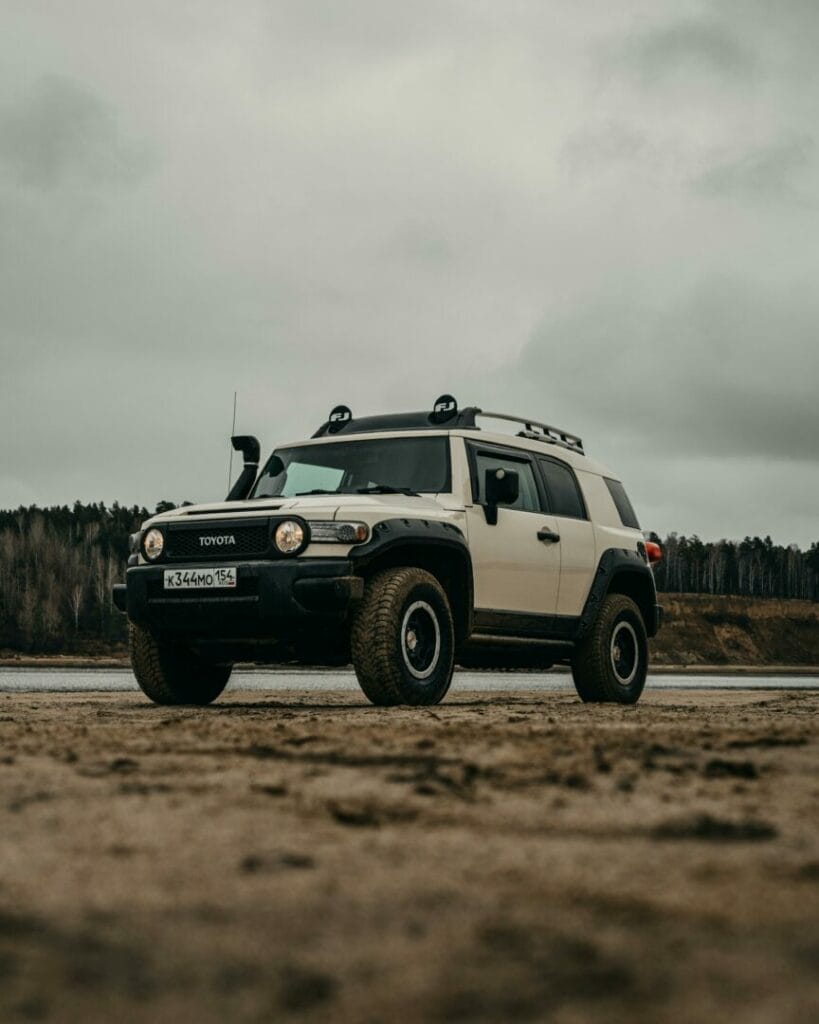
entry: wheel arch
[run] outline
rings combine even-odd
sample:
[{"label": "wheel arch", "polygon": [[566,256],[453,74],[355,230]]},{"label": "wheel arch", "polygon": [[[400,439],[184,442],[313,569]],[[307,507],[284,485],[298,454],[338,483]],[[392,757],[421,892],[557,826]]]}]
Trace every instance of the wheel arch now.
[{"label": "wheel arch", "polygon": [[631,598],[639,608],[649,637],[656,635],[659,623],[656,588],[652,572],[638,552],[627,549],[608,549],[601,556],[595,576],[581,616],[575,639],[580,640],[586,635],[598,615],[601,603],[608,594],[620,594]]},{"label": "wheel arch", "polygon": [[447,594],[453,614],[456,644],[465,640],[471,632],[473,603],[473,579],[471,558],[464,536],[458,528],[450,524],[427,520],[397,519],[384,521],[374,526],[371,540],[352,551],[350,556],[355,573],[367,579],[387,569],[408,566],[423,569],[438,579]]},{"label": "wheel arch", "polygon": [[655,615],[656,597],[656,591],[652,579],[649,574],[625,569],[617,572],[613,575],[606,594],[620,594],[631,598],[639,608],[649,636],[654,634],[653,623]]}]

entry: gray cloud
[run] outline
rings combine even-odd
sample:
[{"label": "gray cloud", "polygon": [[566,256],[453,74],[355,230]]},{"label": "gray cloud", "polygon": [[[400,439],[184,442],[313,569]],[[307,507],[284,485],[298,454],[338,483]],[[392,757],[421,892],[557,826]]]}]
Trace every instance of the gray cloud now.
[{"label": "gray cloud", "polygon": [[617,55],[618,61],[623,68],[636,75],[647,85],[653,85],[681,74],[691,77],[713,75],[721,78],[744,81],[754,76],[758,70],[758,63],[755,55],[731,27],[720,22],[706,18],[691,18],[670,23],[663,23],[635,32],[620,45]]},{"label": "gray cloud", "polygon": [[50,190],[67,179],[83,181],[88,184],[131,183],[142,177],[149,166],[148,154],[122,139],[114,109],[78,83],[66,77],[50,74],[42,76],[30,92],[16,102],[0,107],[0,160],[22,185]]},{"label": "gray cloud", "polygon": [[653,162],[652,148],[645,132],[615,119],[605,121],[599,125],[585,126],[570,136],[565,143],[562,156],[570,173],[581,175],[599,172],[602,167],[627,163]]},{"label": "gray cloud", "polygon": [[439,267],[450,260],[453,254],[450,244],[432,227],[425,227],[421,225],[408,225],[396,233],[388,242],[385,248],[386,253],[419,266]]},{"label": "gray cloud", "polygon": [[43,20],[32,3],[6,3],[0,16],[0,389],[0,505],[102,498],[150,504],[163,497],[204,500],[224,493],[233,392],[239,391],[239,431],[258,433],[265,447],[306,435],[342,400],[363,413],[425,406],[440,392],[554,421],[585,436],[590,449],[623,476],[649,525],[715,536],[769,531],[779,540],[815,540],[817,488],[813,383],[819,375],[818,310],[810,273],[819,259],[811,202],[819,181],[811,147],[819,89],[815,67],[816,5],[717,2],[706,20],[696,0],[645,4],[468,4],[453,0],[396,5],[379,1],[198,4],[196,12],[152,0],[114,10],[106,0],[79,0]]},{"label": "gray cloud", "polygon": [[557,392],[561,415],[582,421],[602,439],[610,435],[641,450],[661,449],[665,457],[701,452],[711,457],[766,457],[812,464],[814,473],[819,466],[819,405],[815,399],[815,380],[799,370],[816,363],[816,331],[819,320],[819,301],[811,289],[776,294],[759,282],[719,279],[702,284],[672,303],[657,305],[636,294],[594,304],[543,324],[521,354],[513,375],[515,390],[532,390],[533,381]]},{"label": "gray cloud", "polygon": [[802,136],[782,142],[776,142],[747,152],[738,157],[720,162],[700,175],[693,183],[695,189],[705,195],[717,197],[733,197],[757,200],[776,200],[792,202],[802,205],[815,205],[816,199],[802,194],[798,181],[801,174],[810,169],[815,145],[812,137]]},{"label": "gray cloud", "polygon": [[689,531],[717,537],[727,532],[715,522],[742,522],[741,533],[765,533],[764,521],[780,520],[774,533],[790,539],[812,537],[819,498],[819,409],[815,397],[819,300],[807,282],[798,291],[778,292],[760,282],[723,279],[704,282],[671,302],[654,302],[639,293],[614,297],[548,320],[540,326],[500,384],[478,378],[477,389],[501,391],[506,402],[583,436],[590,454],[609,464],[630,486],[647,525],[669,532],[685,507]]}]

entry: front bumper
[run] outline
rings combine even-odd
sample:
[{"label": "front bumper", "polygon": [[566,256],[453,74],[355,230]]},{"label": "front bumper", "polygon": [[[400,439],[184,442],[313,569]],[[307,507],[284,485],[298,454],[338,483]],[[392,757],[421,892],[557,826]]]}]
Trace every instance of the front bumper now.
[{"label": "front bumper", "polygon": [[[292,560],[220,562],[237,568],[237,587],[230,590],[164,590],[163,570],[179,566],[148,564],[127,569],[126,583],[114,586],[113,599],[115,604],[131,621],[156,633],[185,635],[202,639],[257,638],[288,637],[313,620],[331,623],[343,619],[352,604],[363,596],[363,579],[353,574],[349,559],[297,559]],[[213,563],[184,564],[185,569],[212,568]]]}]

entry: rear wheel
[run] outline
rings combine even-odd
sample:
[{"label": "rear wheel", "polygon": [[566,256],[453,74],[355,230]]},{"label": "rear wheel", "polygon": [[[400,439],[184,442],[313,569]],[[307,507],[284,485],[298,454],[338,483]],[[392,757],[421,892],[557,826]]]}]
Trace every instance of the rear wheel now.
[{"label": "rear wheel", "polygon": [[603,600],[597,619],[588,635],[578,644],[572,659],[572,673],[577,691],[583,702],[616,702],[628,704],[636,703],[644,688],[648,665],[648,646],[644,622],[636,603],[625,595],[611,594]]},{"label": "rear wheel", "polygon": [[438,703],[448,691],[453,673],[454,633],[451,611],[446,594],[436,578],[424,570],[407,567],[389,570],[375,576],[367,583],[364,597],[356,611],[351,630],[352,658],[358,680],[364,693],[372,703],[383,706],[402,704],[427,705]]},{"label": "rear wheel", "polygon": [[206,705],[214,701],[224,689],[231,675],[232,666],[214,664],[181,647],[160,644],[148,631],[130,622],[129,627],[129,647],[133,672],[142,691],[155,703],[165,705]]}]

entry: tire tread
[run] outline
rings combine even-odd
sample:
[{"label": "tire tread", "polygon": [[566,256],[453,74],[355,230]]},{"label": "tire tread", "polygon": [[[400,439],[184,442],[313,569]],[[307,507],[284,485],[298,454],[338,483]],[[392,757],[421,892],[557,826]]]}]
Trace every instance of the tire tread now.
[{"label": "tire tread", "polygon": [[[217,698],[226,685],[231,673],[230,666],[209,665],[190,656],[186,657],[161,646],[149,632],[133,623],[129,623],[128,630],[129,648],[132,667],[137,683],[148,698],[158,705],[208,704]],[[194,672],[197,678],[192,680]]]},{"label": "tire tread", "polygon": [[[577,692],[583,702],[598,703],[603,702],[636,703],[642,691],[647,669],[647,644],[642,617],[638,607],[632,599],[623,594],[610,594],[603,601],[594,624],[588,634],[578,645],[572,659],[572,674]],[[642,648],[640,654],[643,664],[641,670],[642,679],[639,686],[627,688],[618,685],[611,672],[609,661],[610,630],[618,617],[627,612],[638,621],[642,634]]]},{"label": "tire tread", "polygon": [[366,584],[364,597],[356,610],[351,629],[351,650],[353,663],[361,689],[372,703],[378,706],[393,706],[404,703],[425,703],[421,700],[413,701],[402,691],[400,670],[397,666],[391,650],[396,635],[401,627],[402,594],[417,585],[432,586],[443,597],[449,618],[448,627],[452,631],[452,622],[446,595],[437,579],[427,571],[412,566],[386,570],[373,576]]}]

